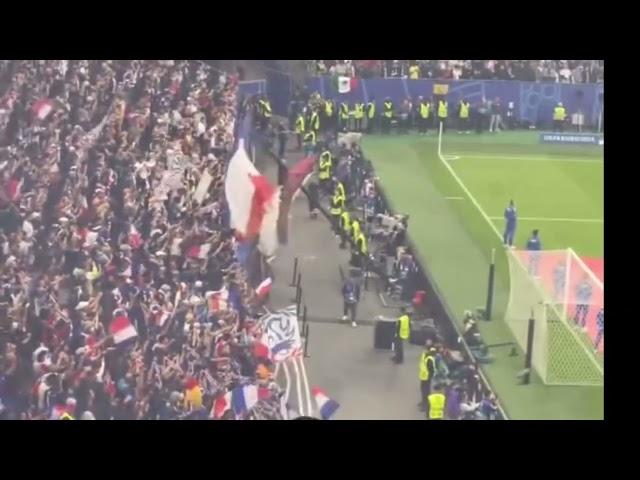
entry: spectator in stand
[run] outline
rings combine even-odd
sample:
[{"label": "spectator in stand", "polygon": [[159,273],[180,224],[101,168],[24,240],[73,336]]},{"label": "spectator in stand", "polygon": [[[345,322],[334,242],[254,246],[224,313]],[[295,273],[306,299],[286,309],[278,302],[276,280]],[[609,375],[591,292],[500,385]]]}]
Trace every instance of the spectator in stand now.
[{"label": "spectator in stand", "polygon": [[316,75],[323,75],[327,74],[328,70],[324,60],[317,60],[316,63]]},{"label": "spectator in stand", "polygon": [[408,72],[409,70],[409,79],[416,80],[420,78],[420,68],[417,63],[417,62],[413,61],[409,67]]},{"label": "spectator in stand", "polygon": [[387,61],[386,72],[386,77],[396,78],[400,78],[404,76],[404,65],[402,61],[398,60],[394,60],[390,61]]},{"label": "spectator in stand", "polygon": [[569,66],[568,61],[564,60],[561,63],[560,69],[558,73],[559,75],[559,81],[562,83],[574,83],[573,73]]},{"label": "spectator in stand", "polygon": [[[379,75],[389,78],[407,78],[411,79],[422,78],[491,80],[489,79],[504,80],[535,81],[577,83],[601,82],[603,78],[603,61],[590,61],[580,60],[566,61],[544,60],[420,60],[414,61],[386,60],[384,61],[354,61],[354,74],[366,78]],[[324,61],[328,66],[332,61]],[[336,74],[335,68],[331,73]]]}]

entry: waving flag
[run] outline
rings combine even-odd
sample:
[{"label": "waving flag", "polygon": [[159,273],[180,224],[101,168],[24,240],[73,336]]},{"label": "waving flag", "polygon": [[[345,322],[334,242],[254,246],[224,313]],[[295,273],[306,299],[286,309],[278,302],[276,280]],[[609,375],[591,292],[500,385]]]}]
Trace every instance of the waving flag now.
[{"label": "waving flag", "polygon": [[280,215],[280,189],[279,186],[264,204],[264,214],[260,230],[258,246],[260,253],[267,258],[274,255],[278,246],[278,219]]},{"label": "waving flag", "polygon": [[256,293],[258,297],[263,297],[267,295],[271,291],[272,283],[272,279],[273,278],[269,277],[268,278],[261,282],[256,289]]},{"label": "waving flag", "polygon": [[323,390],[317,387],[312,387],[312,394],[315,400],[319,411],[321,416],[324,420],[328,420],[337,410],[339,407],[339,403],[334,400],[330,399]]},{"label": "waving flag", "polygon": [[109,329],[112,336],[116,345],[119,345],[137,336],[137,332],[135,328],[126,316],[121,315],[114,318],[109,326]]},{"label": "waving flag", "polygon": [[241,415],[249,411],[257,404],[259,400],[269,398],[270,394],[269,389],[255,385],[245,385],[240,387],[235,388],[232,392],[231,404],[236,415]]},{"label": "waving flag", "polygon": [[232,392],[228,392],[224,394],[217,397],[212,408],[211,417],[218,419],[222,417],[227,410],[231,409]]},{"label": "waving flag", "polygon": [[221,290],[216,292],[207,292],[206,294],[210,311],[214,312],[228,309],[229,292],[226,287]]},{"label": "waving flag", "polygon": [[358,85],[358,82],[356,78],[351,78],[346,76],[334,75],[333,80],[333,85],[336,90],[341,94],[348,93],[351,91],[356,89]]},{"label": "waving flag", "polygon": [[141,247],[143,243],[142,237],[134,225],[131,225],[128,240],[128,242],[132,249],[137,249]]},{"label": "waving flag", "polygon": [[54,104],[52,100],[46,99],[41,99],[34,103],[32,110],[35,114],[38,119],[42,120],[46,118],[50,114],[53,109]]},{"label": "waving flag", "polygon": [[310,176],[313,170],[316,160],[314,156],[308,156],[297,162],[292,168],[288,169],[288,177],[282,195],[277,226],[278,238],[280,243],[284,245],[287,244],[288,238],[289,213],[292,202],[300,188]]},{"label": "waving flag", "polygon": [[197,245],[192,247],[188,250],[186,255],[191,258],[195,258],[203,260],[206,259],[211,248],[211,244],[203,244],[201,245]]},{"label": "waving flag", "polygon": [[[238,149],[230,161],[227,171],[225,182],[225,191],[230,213],[230,226],[236,230],[244,239],[251,239],[262,233],[263,220],[266,214],[272,217],[275,208],[277,212],[277,189],[270,184],[266,177],[262,176],[251,162],[244,148],[244,142],[240,139]],[[263,232],[268,235],[268,228]]]}]

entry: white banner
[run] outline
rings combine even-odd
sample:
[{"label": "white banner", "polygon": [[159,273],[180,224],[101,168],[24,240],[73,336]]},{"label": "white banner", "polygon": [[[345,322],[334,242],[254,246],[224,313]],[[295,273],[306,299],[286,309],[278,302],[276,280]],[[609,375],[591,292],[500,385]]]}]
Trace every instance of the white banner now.
[{"label": "white banner", "polygon": [[213,181],[213,177],[206,168],[200,179],[196,189],[193,196],[197,203],[201,205],[203,201],[211,183]]},{"label": "white banner", "polygon": [[295,305],[267,314],[262,321],[264,330],[263,341],[268,347],[274,362],[281,362],[291,358],[302,356],[303,350],[302,341],[300,335]]}]

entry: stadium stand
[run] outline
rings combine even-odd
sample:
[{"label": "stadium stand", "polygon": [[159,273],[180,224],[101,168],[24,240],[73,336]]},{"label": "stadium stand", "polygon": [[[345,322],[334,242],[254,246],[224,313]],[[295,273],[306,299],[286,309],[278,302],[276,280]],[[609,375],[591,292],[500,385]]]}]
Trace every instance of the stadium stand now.
[{"label": "stadium stand", "polygon": [[604,69],[603,61],[580,60],[383,60],[317,60],[310,63],[309,68],[314,75],[332,74],[366,78],[379,77],[411,77],[409,68],[413,65],[418,67],[415,78],[427,78],[450,79],[543,81],[567,83],[595,83],[602,82]]},{"label": "stadium stand", "polygon": [[261,302],[238,262],[224,196],[223,175],[237,141],[238,78],[221,74],[198,61],[14,61],[0,63],[0,171],[0,415],[0,419],[282,419],[281,389],[272,379],[272,366],[258,338],[257,320]]}]

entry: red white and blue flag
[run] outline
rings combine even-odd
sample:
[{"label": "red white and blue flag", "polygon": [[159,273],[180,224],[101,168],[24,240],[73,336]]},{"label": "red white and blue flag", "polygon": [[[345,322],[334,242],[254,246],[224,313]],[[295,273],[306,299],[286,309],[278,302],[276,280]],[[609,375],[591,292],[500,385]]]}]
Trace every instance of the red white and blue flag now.
[{"label": "red white and blue flag", "polygon": [[211,414],[213,418],[219,419],[229,410],[233,410],[236,417],[243,415],[249,411],[261,400],[270,398],[271,394],[268,388],[262,387],[255,385],[245,385],[236,388],[220,396],[215,400]]},{"label": "red white and blue flag", "polygon": [[322,418],[322,419],[327,420],[336,412],[339,407],[339,403],[332,399],[328,397],[324,391],[318,387],[312,387],[312,394],[316,402],[317,407]]},{"label": "red white and blue flag", "polygon": [[132,339],[137,337],[137,331],[133,325],[126,316],[122,315],[115,317],[112,321],[109,327],[110,332],[113,337],[115,345],[120,345]]},{"label": "red white and blue flag", "polygon": [[231,159],[227,170],[225,182],[225,191],[230,213],[230,226],[245,240],[250,240],[259,236],[259,249],[265,256],[272,256],[277,246],[277,224],[279,205],[279,189],[273,186],[265,176],[261,175],[250,160],[244,148],[244,142],[240,139],[238,149]]}]

